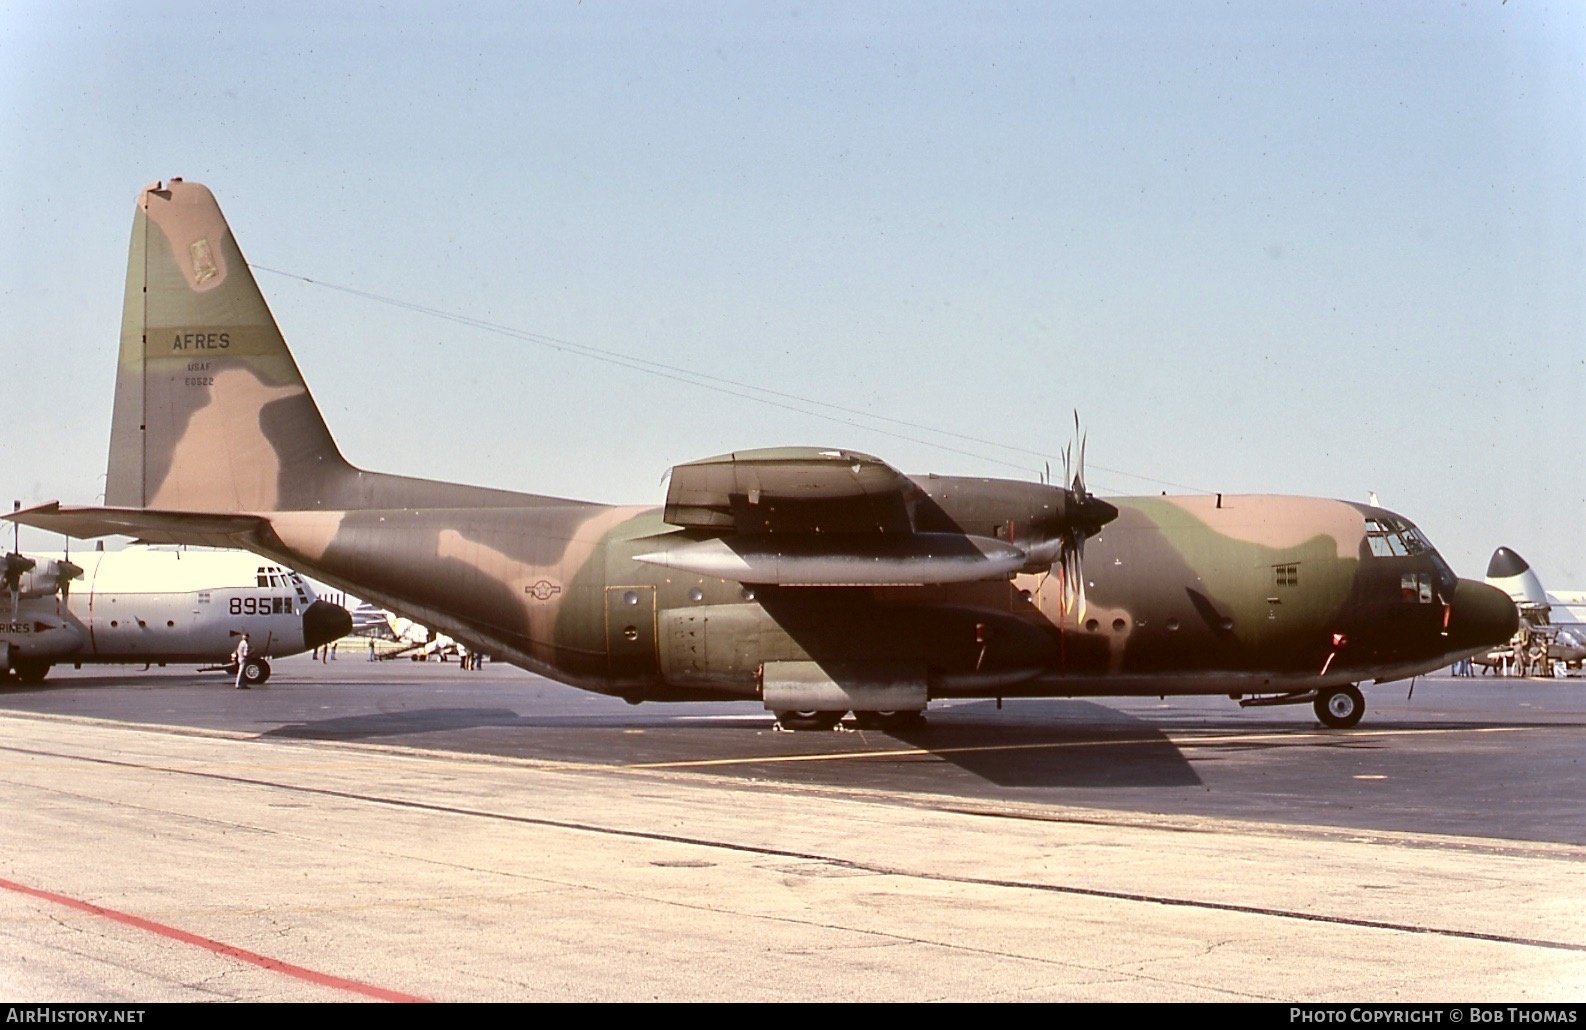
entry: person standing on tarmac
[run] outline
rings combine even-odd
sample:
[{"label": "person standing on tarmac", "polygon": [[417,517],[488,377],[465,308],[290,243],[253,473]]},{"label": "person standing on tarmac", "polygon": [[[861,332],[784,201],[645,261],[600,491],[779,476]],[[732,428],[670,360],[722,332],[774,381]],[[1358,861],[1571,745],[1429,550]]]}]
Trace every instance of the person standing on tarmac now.
[{"label": "person standing on tarmac", "polygon": [[237,675],[234,689],[244,690],[249,688],[245,681],[245,671],[250,648],[248,633],[244,632],[239,640],[235,654],[237,662]]}]

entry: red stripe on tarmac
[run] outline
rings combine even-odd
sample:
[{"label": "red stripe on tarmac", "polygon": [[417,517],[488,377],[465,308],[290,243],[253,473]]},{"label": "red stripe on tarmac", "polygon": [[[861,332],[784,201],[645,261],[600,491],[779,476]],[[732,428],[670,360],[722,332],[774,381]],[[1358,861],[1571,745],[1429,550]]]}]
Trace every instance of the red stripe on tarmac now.
[{"label": "red stripe on tarmac", "polygon": [[0,887],[12,891],[106,918],[180,942],[197,946],[212,952],[312,983],[391,1002],[427,1002],[427,999],[329,975],[288,963],[133,915],[96,905],[53,892],[30,887],[0,878]]}]

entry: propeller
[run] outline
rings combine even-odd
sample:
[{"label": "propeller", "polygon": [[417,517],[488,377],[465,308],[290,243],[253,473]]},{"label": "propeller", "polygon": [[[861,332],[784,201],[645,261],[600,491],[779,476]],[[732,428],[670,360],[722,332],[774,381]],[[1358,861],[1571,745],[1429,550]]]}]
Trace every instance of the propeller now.
[{"label": "propeller", "polygon": [[36,561],[13,551],[6,555],[4,565],[3,580],[5,587],[11,595],[12,603],[11,620],[16,622],[20,597],[22,576],[35,567]]},{"label": "propeller", "polygon": [[49,559],[41,569],[37,560],[15,552],[6,554],[0,581],[13,598],[14,604],[23,596],[22,579],[30,572],[35,573],[26,593],[29,598],[43,596],[46,592],[43,586],[53,578],[54,586],[50,592],[59,591],[63,598],[68,597],[70,580],[84,576],[84,569],[66,559]]},{"label": "propeller", "polygon": [[68,598],[71,579],[81,578],[84,574],[84,570],[68,560],[63,559],[55,561],[58,588],[63,600]]},{"label": "propeller", "polygon": [[1072,439],[1064,452],[1064,475],[1069,484],[1068,508],[1060,534],[1061,543],[1058,561],[1064,613],[1074,613],[1076,620],[1083,620],[1087,609],[1086,586],[1083,562],[1084,545],[1088,538],[1097,534],[1104,525],[1118,516],[1117,508],[1097,498],[1087,490],[1084,480],[1085,453],[1088,434],[1083,432],[1077,410],[1075,414],[1075,437],[1078,441],[1077,462],[1072,462],[1074,445]]},{"label": "propeller", "polygon": [[3,581],[7,590],[14,594],[20,592],[22,576],[33,569],[37,565],[35,560],[15,552],[6,554],[4,566]]}]

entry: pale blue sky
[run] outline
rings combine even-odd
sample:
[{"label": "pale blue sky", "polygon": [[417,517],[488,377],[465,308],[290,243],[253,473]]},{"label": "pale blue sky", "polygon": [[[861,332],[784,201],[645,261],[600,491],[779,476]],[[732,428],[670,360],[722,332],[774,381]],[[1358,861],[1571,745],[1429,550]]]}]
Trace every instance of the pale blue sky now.
[{"label": "pale blue sky", "polygon": [[[1521,551],[1551,588],[1586,586],[1586,8],[1572,2],[1366,3],[719,4],[335,5],[0,3],[0,170],[9,198],[0,217],[0,315],[11,338],[0,479],[17,499],[92,502],[102,487],[127,236],[138,187],[177,174],[211,186],[252,263],[594,348],[696,370],[850,409],[847,424],[640,372],[262,271],[257,275],[344,452],[365,467],[611,501],[659,502],[670,464],[732,449],[795,443],[852,446],[909,470],[1030,477],[1069,440],[1075,407],[1088,425],[1092,485],[1108,493],[1193,489],[1368,497],[1417,520],[1462,574],[1480,576],[1499,543]],[[990,442],[970,443],[873,419],[899,419]]]}]

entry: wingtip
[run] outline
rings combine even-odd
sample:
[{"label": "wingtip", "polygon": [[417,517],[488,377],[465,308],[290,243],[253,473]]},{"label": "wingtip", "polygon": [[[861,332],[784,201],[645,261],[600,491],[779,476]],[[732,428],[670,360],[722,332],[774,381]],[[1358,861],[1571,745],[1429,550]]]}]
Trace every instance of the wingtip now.
[{"label": "wingtip", "polygon": [[60,508],[60,501],[52,500],[24,509],[17,509],[10,513],[4,514],[4,518],[11,521],[22,521],[25,517],[36,514],[50,514],[57,513]]}]

